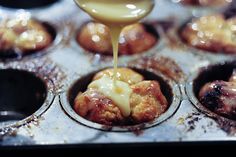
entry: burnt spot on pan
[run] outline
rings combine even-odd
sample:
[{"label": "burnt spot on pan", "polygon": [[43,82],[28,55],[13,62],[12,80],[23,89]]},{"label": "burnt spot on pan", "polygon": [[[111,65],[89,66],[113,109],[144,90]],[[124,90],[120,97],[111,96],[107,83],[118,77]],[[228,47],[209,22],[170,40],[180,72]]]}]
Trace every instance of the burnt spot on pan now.
[{"label": "burnt spot on pan", "polygon": [[61,1],[59,0],[0,0],[0,6],[11,8],[18,9],[29,9],[45,7],[52,5],[52,4]]},{"label": "burnt spot on pan", "polygon": [[201,120],[200,115],[200,113],[195,112],[193,113],[188,115],[185,119],[187,121],[187,125],[188,127],[187,131],[191,131],[195,129],[196,127],[196,123],[200,121]]},{"label": "burnt spot on pan", "polygon": [[161,56],[156,56],[152,57],[143,57],[133,61],[129,62],[128,65],[132,67],[136,67],[144,69],[150,69],[155,71],[159,71],[160,72],[177,82],[179,82],[185,80],[185,76],[183,72],[176,62],[169,58]]}]

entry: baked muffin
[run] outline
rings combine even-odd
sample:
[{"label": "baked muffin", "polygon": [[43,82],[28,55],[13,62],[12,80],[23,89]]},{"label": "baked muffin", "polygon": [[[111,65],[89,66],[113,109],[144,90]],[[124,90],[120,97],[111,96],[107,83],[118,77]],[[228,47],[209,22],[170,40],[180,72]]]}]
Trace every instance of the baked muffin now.
[{"label": "baked muffin", "polygon": [[223,6],[228,4],[233,1],[231,0],[180,0],[181,3],[185,5],[198,6],[208,6],[206,7],[213,6]]},{"label": "baked muffin", "polygon": [[229,19],[225,19],[223,15],[218,14],[216,15],[212,15],[204,16],[200,18],[194,19],[189,23],[181,30],[180,31],[180,35],[184,42],[185,42],[189,45],[200,49],[209,51],[217,53],[222,53],[235,54],[236,52],[236,18],[234,17]]},{"label": "baked muffin", "polygon": [[4,56],[5,55],[10,55],[15,53],[24,55],[28,53],[38,51],[44,49],[49,46],[52,42],[53,41],[53,37],[43,25],[43,24],[37,21],[32,19],[28,19],[14,18],[15,19],[10,19],[4,20],[0,22],[0,55]]},{"label": "baked muffin", "polygon": [[[111,84],[108,82],[102,80],[108,80],[113,83],[112,77],[114,72],[113,69],[107,69],[100,72],[95,75],[93,80],[84,93],[79,92],[74,101],[74,108],[77,113],[88,120],[98,123],[108,125],[128,125],[137,124],[145,122],[149,122],[153,120],[158,117],[168,109],[168,103],[166,97],[162,93],[159,83],[156,81],[143,80],[143,76],[132,70],[127,68],[118,69],[118,73],[126,77],[118,77],[117,83],[117,88],[113,89],[115,90],[119,96],[115,98],[118,95],[110,94],[114,91],[110,91],[106,87],[106,85],[110,86]],[[128,114],[124,113],[123,109],[126,97],[128,101]],[[120,88],[119,84],[121,84],[125,88]],[[121,106],[117,103],[124,103]],[[96,83],[99,82],[99,84]]]},{"label": "baked muffin", "polygon": [[[156,44],[158,40],[157,35],[152,33],[147,30],[145,25],[143,24],[134,24],[124,28],[121,34],[119,42],[119,55],[129,55],[141,53],[151,48]],[[109,29],[104,25],[99,23],[93,22],[89,22],[82,26],[82,27],[79,31],[76,37],[77,42],[86,50],[95,53],[99,53],[105,55],[112,55],[112,47]]]},{"label": "baked muffin", "polygon": [[202,104],[214,112],[220,115],[236,120],[236,68],[228,81],[218,80],[205,84],[201,89],[199,93],[199,99]]}]

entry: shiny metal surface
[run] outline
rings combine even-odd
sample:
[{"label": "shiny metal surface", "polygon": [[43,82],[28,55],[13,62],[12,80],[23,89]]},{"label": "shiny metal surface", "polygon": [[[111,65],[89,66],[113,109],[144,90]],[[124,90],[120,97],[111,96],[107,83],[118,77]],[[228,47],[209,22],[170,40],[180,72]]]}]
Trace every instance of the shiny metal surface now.
[{"label": "shiny metal surface", "polygon": [[[104,57],[86,52],[76,43],[75,38],[76,31],[80,25],[89,20],[88,16],[77,8],[73,1],[63,0],[47,8],[24,10],[34,17],[38,19],[51,22],[59,29],[60,40],[53,49],[48,50],[49,52],[42,55],[23,58],[19,60],[12,60],[5,62],[0,62],[0,69],[15,68],[33,72],[39,77],[44,79],[49,90],[48,94],[51,100],[55,96],[50,104],[45,103],[46,109],[41,113],[41,109],[31,116],[31,121],[23,120],[25,123],[17,122],[10,126],[0,125],[0,145],[14,145],[57,144],[112,143],[155,142],[159,142],[174,141],[178,142],[185,141],[211,141],[228,140],[232,141],[236,140],[236,135],[228,132],[218,125],[219,123],[198,110],[189,99],[192,95],[187,95],[185,90],[187,84],[187,91],[191,90],[191,85],[189,85],[187,80],[191,80],[191,76],[196,74],[199,68],[221,61],[232,59],[230,55],[217,55],[200,53],[194,52],[198,50],[187,47],[183,48],[176,48],[172,46],[163,29],[158,26],[156,28],[161,36],[159,44],[147,52],[140,55],[130,56],[122,56],[119,61],[119,66],[126,66],[131,61],[143,57],[154,57],[162,56],[167,57],[173,60],[179,65],[187,79],[179,81],[170,81],[173,88],[174,95],[177,95],[175,105],[166,112],[171,117],[158,119],[154,126],[146,128],[138,132],[130,131],[123,128],[115,128],[115,131],[96,129],[101,127],[101,125],[93,124],[89,127],[81,122],[68,103],[66,96],[69,89],[74,82],[83,76],[93,71],[112,66],[112,57]],[[174,27],[177,27],[194,15],[189,14],[189,9],[165,0],[157,0],[154,10],[144,21],[174,21]],[[1,17],[8,16],[14,16],[17,10],[0,7],[0,13]],[[195,98],[191,98],[196,102]]]}]

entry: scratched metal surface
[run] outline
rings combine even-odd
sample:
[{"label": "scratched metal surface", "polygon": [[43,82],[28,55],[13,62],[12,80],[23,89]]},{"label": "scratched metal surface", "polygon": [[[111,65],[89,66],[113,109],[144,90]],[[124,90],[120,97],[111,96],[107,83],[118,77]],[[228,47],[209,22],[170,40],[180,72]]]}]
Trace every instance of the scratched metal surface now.
[{"label": "scratched metal surface", "polygon": [[[61,39],[54,48],[44,55],[37,57],[27,57],[17,61],[0,62],[0,69],[11,68],[23,69],[37,73],[42,73],[43,77],[52,77],[53,83],[48,83],[48,88],[54,97],[52,102],[44,106],[44,110],[41,114],[31,117],[30,122],[20,124],[16,122],[9,126],[5,125],[0,125],[0,145],[7,145],[62,144],[107,143],[127,143],[140,142],[193,141],[236,140],[235,134],[230,134],[222,129],[216,121],[208,117],[196,109],[187,96],[185,89],[186,84],[190,81],[188,78],[202,67],[219,62],[232,59],[232,56],[216,55],[194,52],[192,51],[199,51],[188,48],[184,49],[177,49],[173,48],[169,45],[168,40],[162,30],[158,32],[161,34],[160,43],[146,53],[139,55],[126,57],[122,56],[119,61],[119,65],[126,65],[128,62],[143,56],[164,56],[173,59],[182,69],[187,79],[177,84],[181,90],[180,102],[173,115],[163,122],[152,127],[143,130],[138,135],[131,131],[118,132],[112,131],[103,131],[86,126],[71,118],[65,109],[66,93],[74,81],[94,70],[113,65],[111,57],[102,58],[98,56],[84,52],[75,41],[75,33],[79,26],[90,18],[82,12],[74,5],[73,1],[63,0],[47,8],[24,10],[38,19],[53,23],[58,29]],[[193,16],[191,9],[175,4],[165,0],[158,0],[153,11],[145,20],[148,21],[170,21],[174,20],[176,25],[181,24],[189,18]],[[4,8],[0,8],[1,15],[6,16],[14,16],[16,10]],[[203,13],[213,12],[208,10]],[[38,70],[39,68],[48,71],[42,70]]]}]

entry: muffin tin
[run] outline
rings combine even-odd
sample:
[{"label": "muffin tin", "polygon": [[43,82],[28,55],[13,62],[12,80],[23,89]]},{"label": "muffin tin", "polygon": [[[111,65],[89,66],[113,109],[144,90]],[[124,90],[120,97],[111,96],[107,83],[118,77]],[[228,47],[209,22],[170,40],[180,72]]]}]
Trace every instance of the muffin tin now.
[{"label": "muffin tin", "polygon": [[[180,42],[177,31],[172,31],[178,29],[190,17],[184,16],[179,16],[183,13],[178,12],[179,6],[163,0],[158,0],[153,12],[143,21],[153,23],[160,37],[158,44],[146,52],[137,55],[125,56],[120,56],[119,61],[119,66],[130,67],[144,75],[144,77],[160,81],[161,87],[168,99],[170,105],[167,111],[152,122],[142,124],[135,126],[118,126],[112,127],[102,125],[88,121],[76,114],[71,105],[76,92],[85,88],[96,71],[112,66],[112,57],[99,55],[85,52],[78,44],[75,40],[76,32],[82,24],[90,19],[86,14],[82,12],[72,3],[65,0],[61,0],[47,7],[25,10],[23,11],[40,20],[48,22],[53,25],[56,29],[60,39],[57,40],[56,45],[43,52],[44,55],[34,55],[23,57],[20,59],[11,59],[0,62],[0,73],[1,79],[0,88],[0,93],[6,91],[4,97],[0,97],[0,144],[9,146],[14,145],[21,145],[74,144],[117,143],[151,142],[156,143],[174,141],[178,142],[183,141],[236,140],[235,121],[217,115],[202,107],[199,103],[194,92],[195,85],[200,86],[196,82],[196,78],[201,79],[201,69],[210,65],[220,65],[224,66],[225,61],[232,63],[236,60],[235,56],[220,54],[222,55],[207,54],[197,49],[193,49],[175,44]],[[0,14],[8,17],[14,15],[15,9],[2,7]],[[173,24],[167,26],[162,24],[167,24],[170,19]],[[11,104],[6,106],[2,105],[5,101]],[[58,10],[64,8],[62,13]],[[187,14],[188,10],[182,10]],[[173,33],[175,36],[174,40],[172,37]],[[28,99],[24,98],[27,96],[31,97]],[[37,106],[32,106],[35,102]],[[204,75],[208,74],[207,70]]]}]

